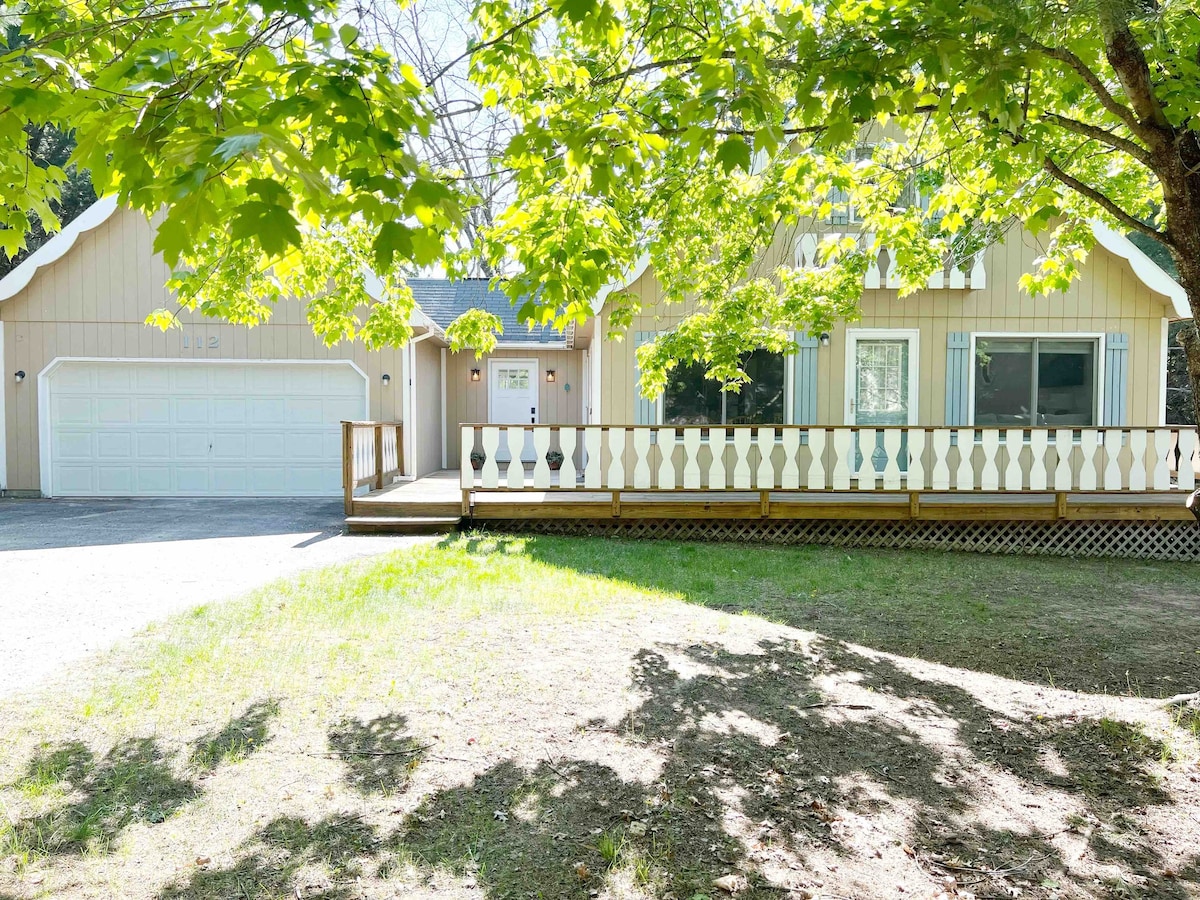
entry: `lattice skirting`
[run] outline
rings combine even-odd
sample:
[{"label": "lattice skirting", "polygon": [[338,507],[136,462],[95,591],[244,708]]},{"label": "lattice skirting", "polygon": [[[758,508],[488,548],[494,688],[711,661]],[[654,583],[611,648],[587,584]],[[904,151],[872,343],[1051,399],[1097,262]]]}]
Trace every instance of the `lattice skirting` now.
[{"label": "lattice skirting", "polygon": [[979,522],[963,523],[911,520],[887,521],[841,520],[619,520],[521,519],[478,523],[489,530],[515,533],[604,536],[631,539],[660,539],[787,544],[818,544],[844,547],[940,549],[991,553],[1077,557],[1111,557],[1168,560],[1200,560],[1200,524],[1184,521],[1117,521]]}]

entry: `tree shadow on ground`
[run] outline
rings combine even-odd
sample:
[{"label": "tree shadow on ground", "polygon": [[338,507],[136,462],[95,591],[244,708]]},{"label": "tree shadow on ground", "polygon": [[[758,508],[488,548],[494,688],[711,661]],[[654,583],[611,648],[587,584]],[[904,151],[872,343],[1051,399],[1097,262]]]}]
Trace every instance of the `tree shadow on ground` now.
[{"label": "tree shadow on ground", "polygon": [[[1189,893],[1130,809],[1173,802],[1150,771],[1162,748],[1130,725],[1067,719],[1026,723],[997,713],[957,686],[916,678],[891,663],[834,648],[770,642],[753,653],[735,654],[710,646],[645,648],[635,659],[634,679],[645,700],[620,723],[591,722],[587,727],[658,752],[663,766],[647,783],[622,779],[610,767],[582,759],[525,769],[505,760],[466,785],[433,795],[410,818],[393,845],[429,866],[475,879],[492,898],[528,896],[534,886],[548,897],[582,897],[620,880],[654,896],[712,894],[718,877],[745,878],[743,898],[780,896],[837,880],[838,892],[878,897],[881,884],[908,884],[910,890],[934,890],[951,877],[980,896],[1087,896],[1185,898]],[[1086,866],[1063,855],[1062,806],[1098,826],[1078,839],[1095,858]],[[831,696],[823,686],[831,674],[856,677],[855,703]],[[1088,754],[1097,740],[1112,753]],[[946,737],[929,740],[934,720]],[[1045,815],[1027,812],[1025,804],[1052,811]],[[1097,894],[1097,877],[1109,880]]]},{"label": "tree shadow on ground", "polygon": [[254,702],[240,715],[232,718],[222,729],[208,732],[193,743],[191,762],[193,766],[208,771],[214,770],[223,763],[237,761],[246,757],[265,744],[269,737],[270,722],[279,715],[280,707],[278,701],[269,698]]},{"label": "tree shadow on ground", "polygon": [[545,564],[672,594],[687,602],[730,613],[750,612],[788,625],[889,652],[1023,680],[1088,692],[1164,696],[1200,687],[1200,656],[1190,652],[1200,641],[1200,568],[1144,561],[1023,557],[907,550],[903,551],[657,541],[589,541],[551,537],[479,535],[449,539],[443,544],[482,554],[516,552]]},{"label": "tree shadow on ground", "polygon": [[407,717],[396,714],[388,714],[366,722],[346,717],[335,725],[328,734],[329,749],[346,765],[345,782],[360,793],[395,794],[405,788],[427,749],[407,733]]}]

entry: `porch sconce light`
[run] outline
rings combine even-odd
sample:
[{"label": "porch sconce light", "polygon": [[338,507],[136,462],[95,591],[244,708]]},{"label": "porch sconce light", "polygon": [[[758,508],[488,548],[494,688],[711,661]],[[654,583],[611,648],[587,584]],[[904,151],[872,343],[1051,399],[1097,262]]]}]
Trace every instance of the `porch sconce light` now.
[{"label": "porch sconce light", "polygon": [[470,371],[470,379],[472,382],[476,382],[480,381],[481,374],[481,370],[478,368],[472,368]]},{"label": "porch sconce light", "polygon": [[546,369],[546,381],[551,383],[555,382],[555,369]]},{"label": "porch sconce light", "polygon": [[819,336],[819,340],[820,346],[826,348],[830,346],[830,342],[831,338],[829,332],[822,332]]},{"label": "porch sconce light", "polygon": [[15,374],[15,379],[16,383],[22,383],[26,376],[25,370],[18,370]]},{"label": "porch sconce light", "polygon": [[390,374],[382,374],[382,384],[386,387],[390,384],[391,378]]}]

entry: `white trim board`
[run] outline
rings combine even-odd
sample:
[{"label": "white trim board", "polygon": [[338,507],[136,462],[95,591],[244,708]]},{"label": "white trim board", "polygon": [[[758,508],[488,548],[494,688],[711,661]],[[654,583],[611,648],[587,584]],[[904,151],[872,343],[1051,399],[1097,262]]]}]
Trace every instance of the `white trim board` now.
[{"label": "white trim board", "polygon": [[116,195],[110,195],[98,200],[81,213],[71,222],[0,280],[0,302],[9,299],[25,288],[32,280],[39,270],[63,257],[74,245],[80,236],[104,223],[118,210]]},{"label": "white trim board", "polygon": [[1098,220],[1093,220],[1090,224],[1096,240],[1102,247],[1115,255],[1128,261],[1134,273],[1142,283],[1153,291],[1168,298],[1178,318],[1191,318],[1192,314],[1185,291],[1171,276],[1141,250],[1126,236],[1110,228]]},{"label": "white trim board", "polygon": [[9,373],[5,361],[4,323],[0,320],[0,492],[7,490],[7,443],[6,420],[6,400],[10,382],[15,388],[20,386],[15,383],[15,373]]},{"label": "white trim board", "polygon": [[1033,338],[1055,340],[1095,340],[1097,348],[1097,357],[1095,365],[1094,413],[1097,428],[1104,414],[1104,388],[1106,347],[1107,335],[1102,332],[971,332],[969,340],[968,373],[968,404],[967,427],[975,427],[975,373],[976,343],[978,338]]},{"label": "white trim board", "polygon": [[919,420],[920,352],[920,329],[865,328],[847,328],[846,339],[843,423],[849,426],[855,424],[856,411],[850,406],[855,399],[856,363],[855,346],[858,340],[885,340],[906,339],[909,343],[909,393],[908,426],[917,425]]},{"label": "white trim board", "polygon": [[345,365],[353,369],[364,381],[364,393],[363,420],[369,419],[371,385],[368,375],[352,360],[241,359],[135,358],[91,357],[55,357],[37,375],[39,487],[43,497],[51,498],[50,463],[50,389],[49,376],[63,364],[79,362],[109,364],[182,365]]}]

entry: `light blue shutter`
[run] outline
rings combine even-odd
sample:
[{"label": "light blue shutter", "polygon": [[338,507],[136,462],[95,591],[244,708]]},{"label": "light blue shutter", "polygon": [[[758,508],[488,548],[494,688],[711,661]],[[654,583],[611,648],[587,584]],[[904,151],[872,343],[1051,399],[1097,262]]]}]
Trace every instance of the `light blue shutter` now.
[{"label": "light blue shutter", "polygon": [[793,424],[802,425],[818,424],[817,411],[817,388],[819,339],[800,331],[796,337],[798,349],[795,357],[793,395]]},{"label": "light blue shutter", "polygon": [[947,353],[945,419],[945,426],[964,426],[968,424],[968,404],[970,332],[950,332],[947,337]]},{"label": "light blue shutter", "polygon": [[[656,401],[643,397],[640,390],[640,370],[637,364],[635,354],[635,373],[634,388],[635,394],[634,425],[648,425],[657,424],[657,416]],[[639,331],[635,333],[635,349],[653,340],[656,336],[656,332]]]},{"label": "light blue shutter", "polygon": [[1105,370],[1103,404],[1103,426],[1123,426],[1127,424],[1127,391],[1129,344],[1129,336],[1125,333],[1108,333],[1106,337]]}]

